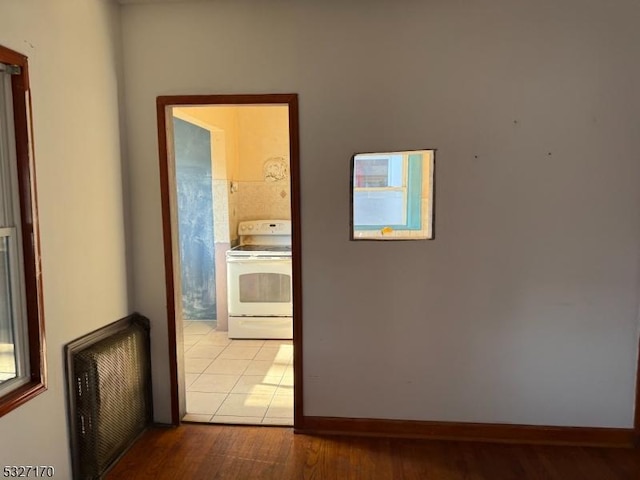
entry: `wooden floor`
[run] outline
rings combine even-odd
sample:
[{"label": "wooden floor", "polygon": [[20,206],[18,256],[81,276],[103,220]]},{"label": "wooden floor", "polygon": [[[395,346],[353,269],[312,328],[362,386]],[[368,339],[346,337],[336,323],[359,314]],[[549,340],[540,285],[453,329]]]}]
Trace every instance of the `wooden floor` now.
[{"label": "wooden floor", "polygon": [[144,434],[107,476],[107,480],[166,479],[271,479],[276,480],[297,479],[336,480],[353,479],[488,480],[640,480],[640,450],[485,444],[479,443],[345,437],[323,437],[294,434],[290,428],[184,424],[180,428],[152,429]]}]

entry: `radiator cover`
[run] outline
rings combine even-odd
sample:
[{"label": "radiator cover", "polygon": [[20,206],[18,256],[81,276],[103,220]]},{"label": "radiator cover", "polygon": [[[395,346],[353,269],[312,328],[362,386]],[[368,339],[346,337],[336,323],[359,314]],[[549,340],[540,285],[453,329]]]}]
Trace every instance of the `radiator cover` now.
[{"label": "radiator cover", "polygon": [[149,320],[138,314],[134,314],[71,342],[65,346],[68,387],[67,391],[71,448],[73,467],[73,478],[79,480],[100,479],[152,422],[151,372],[150,361]]}]

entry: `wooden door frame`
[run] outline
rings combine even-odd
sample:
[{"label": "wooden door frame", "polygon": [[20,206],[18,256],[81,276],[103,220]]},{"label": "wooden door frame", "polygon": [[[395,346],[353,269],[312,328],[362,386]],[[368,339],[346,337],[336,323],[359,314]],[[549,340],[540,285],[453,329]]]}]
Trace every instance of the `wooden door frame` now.
[{"label": "wooden door frame", "polygon": [[302,313],[300,185],[298,106],[298,94],[243,94],[241,95],[194,95],[160,96],[156,98],[160,178],[165,273],[169,358],[170,368],[171,424],[176,426],[180,424],[178,364],[183,362],[178,357],[175,300],[174,265],[172,243],[172,234],[169,168],[169,159],[167,145],[167,128],[168,112],[170,108],[184,106],[229,105],[287,105],[289,118],[290,177],[291,193],[293,307],[294,382],[294,428],[302,426],[303,422],[302,367]]}]

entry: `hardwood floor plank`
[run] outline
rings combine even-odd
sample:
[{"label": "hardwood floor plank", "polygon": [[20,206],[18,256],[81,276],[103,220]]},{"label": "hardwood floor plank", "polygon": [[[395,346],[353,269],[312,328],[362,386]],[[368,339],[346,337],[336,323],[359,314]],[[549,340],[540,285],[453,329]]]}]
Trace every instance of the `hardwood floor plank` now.
[{"label": "hardwood floor plank", "polygon": [[532,454],[532,450],[530,446],[522,445],[514,446],[514,455],[522,466],[522,470],[526,473],[526,478],[533,480],[552,480],[550,474],[538,457],[538,450],[542,447],[538,447]]},{"label": "hardwood floor plank", "polygon": [[461,451],[464,466],[465,480],[487,480],[488,477],[485,476],[480,465],[480,454],[477,449],[483,445],[481,444],[465,445],[458,445],[458,450]]},{"label": "hardwood floor plank", "polygon": [[263,480],[375,480],[380,479],[429,480],[640,480],[640,450],[551,446],[504,445],[481,443],[360,437],[294,435],[291,428],[211,425],[190,425],[174,428],[157,428],[147,431],[108,474],[106,480],[258,479]]}]

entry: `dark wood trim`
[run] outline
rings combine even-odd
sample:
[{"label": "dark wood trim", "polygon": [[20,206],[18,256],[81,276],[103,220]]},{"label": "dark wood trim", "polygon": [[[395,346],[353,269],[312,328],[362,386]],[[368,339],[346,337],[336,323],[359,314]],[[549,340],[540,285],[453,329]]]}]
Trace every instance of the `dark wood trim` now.
[{"label": "dark wood trim", "polygon": [[635,403],[634,422],[635,444],[636,446],[640,447],[640,338],[639,340],[638,350],[637,354],[636,383]]},{"label": "dark wood trim", "polygon": [[21,67],[21,73],[12,76],[11,80],[17,168],[24,271],[30,368],[30,382],[2,397],[0,404],[0,416],[6,414],[47,389],[45,338],[40,247],[35,176],[34,151],[32,141],[32,121],[27,57],[4,47],[0,46],[0,62],[15,65]]},{"label": "dark wood trim", "polygon": [[634,429],[546,426],[499,424],[415,421],[324,417],[307,417],[295,429],[296,433],[311,434],[384,437],[487,442],[500,443],[620,447],[628,448],[634,445]]},{"label": "dark wood trim", "polygon": [[157,122],[159,153],[159,161],[162,219],[165,272],[165,284],[166,304],[168,324],[168,344],[170,365],[171,418],[172,425],[180,425],[180,416],[178,399],[179,391],[177,360],[177,341],[175,311],[175,302],[171,218],[170,206],[169,175],[166,128],[166,106],[171,105],[158,96],[157,103]]},{"label": "dark wood trim", "polygon": [[285,94],[228,94],[200,95],[157,96],[157,104],[161,103],[165,106],[179,107],[180,106],[200,106],[226,104],[231,105],[235,104],[240,105],[258,105],[281,104],[279,105],[290,104],[295,99],[297,103],[297,94]]},{"label": "dark wood trim", "polygon": [[28,61],[28,57],[24,55],[5,47],[0,44],[0,62],[7,64],[19,66],[23,67],[27,65]]},{"label": "dark wood trim", "polygon": [[290,173],[291,191],[292,244],[293,297],[293,319],[294,369],[294,426],[301,424],[304,415],[303,404],[303,349],[302,280],[302,258],[300,196],[300,172],[299,149],[299,126],[298,122],[299,116],[298,99],[297,95],[292,95],[288,102],[289,108]]},{"label": "dark wood trim", "polygon": [[29,336],[29,347],[32,382],[46,384],[46,376],[44,342],[44,322],[41,267],[39,232],[37,221],[38,217],[35,174],[35,165],[31,160],[34,156],[33,146],[30,142],[29,133],[32,128],[32,122],[30,96],[28,81],[28,65],[25,57],[25,63],[21,65],[22,70],[21,74],[12,77],[12,81],[14,116],[14,125],[16,140],[16,155],[18,167],[18,179],[20,195],[20,204],[23,254]]},{"label": "dark wood trim", "polygon": [[437,186],[436,175],[438,170],[437,165],[437,149],[435,148],[431,150],[433,150],[433,161],[432,165],[433,171],[431,172],[432,176],[432,187],[431,210],[431,236],[430,240],[436,240],[436,208],[437,204],[436,202]]},{"label": "dark wood trim", "polygon": [[178,354],[176,342],[176,317],[174,297],[175,291],[173,265],[171,216],[170,207],[169,176],[166,127],[167,123],[167,107],[228,104],[247,105],[289,105],[290,164],[292,239],[293,296],[294,310],[294,332],[293,336],[294,352],[294,425],[298,424],[303,419],[302,371],[302,301],[300,203],[300,177],[298,107],[298,94],[242,94],[240,95],[194,95],[160,96],[156,99],[159,154],[160,180],[165,272],[170,371],[171,412],[173,425],[180,425],[178,378]]}]

